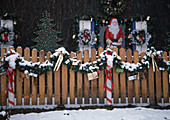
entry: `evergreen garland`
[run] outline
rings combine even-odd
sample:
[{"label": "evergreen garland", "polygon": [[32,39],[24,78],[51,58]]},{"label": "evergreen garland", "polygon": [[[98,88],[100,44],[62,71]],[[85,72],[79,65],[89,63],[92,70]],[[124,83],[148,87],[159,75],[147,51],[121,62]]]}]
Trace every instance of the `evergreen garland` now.
[{"label": "evergreen garland", "polygon": [[[102,70],[102,66],[106,66],[107,59],[109,59],[108,55],[112,56],[111,59],[113,59],[113,65],[114,67],[123,69],[128,72],[135,74],[138,72],[142,72],[146,69],[149,68],[149,65],[152,64],[153,60],[152,61],[152,56],[154,56],[153,58],[156,63],[158,67],[164,68],[164,70],[169,71],[170,63],[170,61],[166,61],[162,56],[163,51],[156,51],[152,46],[151,49],[148,49],[146,54],[141,61],[136,64],[127,62],[121,62],[121,57],[115,52],[114,52],[110,49],[108,49],[102,52],[97,60],[92,62],[88,62],[83,64],[81,64],[81,61],[76,59],[77,58],[70,58],[69,53],[63,48],[58,48],[61,50],[56,50],[56,52],[50,56],[50,61],[46,60],[46,61],[40,64],[40,62],[33,63],[25,60],[23,58],[22,59],[18,53],[12,50],[8,52],[8,53],[4,55],[4,59],[2,61],[2,65],[0,66],[2,71],[1,72],[2,74],[4,69],[8,70],[8,65],[9,57],[13,58],[13,55],[12,57],[10,56],[11,54],[18,57],[16,57],[15,56],[16,60],[13,64],[13,66],[16,65],[16,67],[19,71],[23,72],[27,70],[30,74],[31,75],[35,76],[43,74],[47,72],[48,71],[53,69],[58,59],[60,54],[64,54],[63,60],[62,63],[66,64],[68,68],[69,69],[77,71],[75,72],[86,73],[91,73],[98,70]],[[77,62],[77,64],[73,66],[73,62]]]}]

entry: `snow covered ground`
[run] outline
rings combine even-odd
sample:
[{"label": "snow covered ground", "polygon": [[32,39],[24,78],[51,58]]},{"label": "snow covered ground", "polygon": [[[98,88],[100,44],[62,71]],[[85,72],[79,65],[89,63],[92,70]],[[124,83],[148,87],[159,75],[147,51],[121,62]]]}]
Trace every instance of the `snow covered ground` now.
[{"label": "snow covered ground", "polygon": [[38,113],[20,114],[12,115],[10,118],[10,120],[170,120],[170,110],[162,110],[147,108],[139,107],[135,107],[137,108],[116,108],[112,110],[101,109],[89,110],[70,110],[58,111],[54,111]]}]

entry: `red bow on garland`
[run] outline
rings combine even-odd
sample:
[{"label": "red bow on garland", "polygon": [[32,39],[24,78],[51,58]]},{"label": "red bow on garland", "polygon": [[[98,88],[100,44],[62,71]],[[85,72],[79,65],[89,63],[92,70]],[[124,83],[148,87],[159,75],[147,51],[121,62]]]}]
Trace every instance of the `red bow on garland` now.
[{"label": "red bow on garland", "polygon": [[139,41],[142,41],[140,40],[144,41],[143,36],[144,35],[139,35]]},{"label": "red bow on garland", "polygon": [[7,41],[8,39],[8,33],[4,33],[4,41]]},{"label": "red bow on garland", "polygon": [[106,79],[105,78],[104,91],[105,91],[107,80],[108,79],[112,80],[111,81],[112,87],[113,90],[113,82],[111,77],[112,71],[112,69],[109,70],[105,69]]},{"label": "red bow on garland", "polygon": [[84,34],[85,39],[85,43],[88,38],[88,35],[86,34]]}]

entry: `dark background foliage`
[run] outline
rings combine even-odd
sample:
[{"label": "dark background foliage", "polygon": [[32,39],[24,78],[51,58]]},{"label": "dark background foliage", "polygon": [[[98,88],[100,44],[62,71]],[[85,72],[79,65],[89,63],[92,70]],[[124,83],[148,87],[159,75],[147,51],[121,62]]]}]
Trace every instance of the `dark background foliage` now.
[{"label": "dark background foliage", "polygon": [[[77,15],[82,14],[88,13],[89,12],[102,15],[103,14],[101,4],[101,0],[0,0],[1,5],[0,6],[0,10],[3,11],[15,13],[18,15],[19,21],[19,30],[21,34],[21,39],[19,40],[19,44],[23,47],[29,47],[33,45],[35,45],[36,44],[30,40],[35,37],[36,37],[34,33],[38,28],[37,27],[38,22],[41,17],[41,13],[42,13],[46,10],[51,13],[51,15],[54,20],[56,25],[55,29],[61,32],[61,36],[63,39],[62,44],[69,50],[71,50],[72,46],[71,47],[72,39],[72,18]],[[168,0],[125,0],[126,6],[126,8],[123,13],[122,16],[126,16],[130,17],[135,16],[138,14],[145,15],[149,15],[153,18],[154,32],[156,36],[154,41],[156,49],[162,49],[166,44],[164,38],[165,38],[165,34],[169,31],[170,23],[170,8],[170,1]]]}]

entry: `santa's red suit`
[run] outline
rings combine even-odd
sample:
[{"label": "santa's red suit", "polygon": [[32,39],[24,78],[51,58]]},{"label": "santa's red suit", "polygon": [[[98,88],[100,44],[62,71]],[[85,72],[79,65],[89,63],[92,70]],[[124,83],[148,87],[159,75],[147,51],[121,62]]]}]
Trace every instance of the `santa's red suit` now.
[{"label": "santa's red suit", "polygon": [[[106,38],[107,47],[111,48],[111,49],[116,46],[119,48],[121,48],[121,44],[123,43],[121,43],[123,39],[123,34],[121,29],[118,24],[118,22],[116,18],[111,18],[110,23],[111,24],[107,26],[109,27],[106,29],[105,40]],[[114,42],[111,40],[116,39],[118,40],[118,42]]]}]

